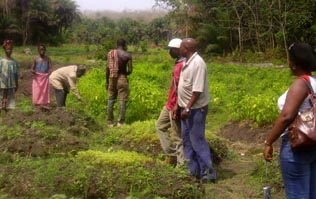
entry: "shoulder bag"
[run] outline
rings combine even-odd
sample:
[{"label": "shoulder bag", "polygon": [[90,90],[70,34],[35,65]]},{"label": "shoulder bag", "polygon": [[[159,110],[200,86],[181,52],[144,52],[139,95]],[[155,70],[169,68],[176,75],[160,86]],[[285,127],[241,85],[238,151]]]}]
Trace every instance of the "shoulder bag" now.
[{"label": "shoulder bag", "polygon": [[305,111],[301,112],[299,112],[294,120],[290,125],[288,129],[289,136],[292,150],[295,151],[304,151],[308,150],[312,148],[316,148],[316,96],[312,87],[310,83],[309,77],[305,76],[300,77],[304,79],[307,86],[309,90],[309,96],[308,96],[311,104],[311,108]]}]

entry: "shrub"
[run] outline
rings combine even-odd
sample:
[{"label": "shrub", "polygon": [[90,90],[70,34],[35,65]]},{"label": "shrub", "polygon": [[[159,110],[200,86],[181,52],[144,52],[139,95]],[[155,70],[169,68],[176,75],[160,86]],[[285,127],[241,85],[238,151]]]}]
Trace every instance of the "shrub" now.
[{"label": "shrub", "polygon": [[[157,163],[151,158],[142,155],[135,152],[119,151],[107,153],[97,151],[89,150],[80,152],[72,158],[51,158],[46,160],[22,159],[15,161],[11,168],[5,167],[1,167],[0,186],[10,195],[21,198],[47,198],[58,195],[75,198],[125,198],[130,195],[139,198],[153,198],[158,197],[175,198],[201,198],[203,195],[203,187],[199,187],[198,184],[191,184],[190,180],[180,172],[170,167]],[[165,189],[166,185],[172,186],[174,189]]]}]

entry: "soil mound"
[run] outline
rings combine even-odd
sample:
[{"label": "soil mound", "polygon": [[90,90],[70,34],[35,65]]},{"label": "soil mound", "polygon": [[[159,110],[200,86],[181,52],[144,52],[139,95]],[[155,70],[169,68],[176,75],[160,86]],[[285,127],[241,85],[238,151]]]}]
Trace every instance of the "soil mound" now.
[{"label": "soil mound", "polygon": [[232,121],[227,124],[221,128],[220,132],[220,136],[225,138],[232,142],[241,141],[239,142],[246,143],[259,144],[263,144],[266,137],[271,130],[273,125],[269,125],[261,127],[256,127],[250,122],[252,121],[244,121],[240,122]]}]

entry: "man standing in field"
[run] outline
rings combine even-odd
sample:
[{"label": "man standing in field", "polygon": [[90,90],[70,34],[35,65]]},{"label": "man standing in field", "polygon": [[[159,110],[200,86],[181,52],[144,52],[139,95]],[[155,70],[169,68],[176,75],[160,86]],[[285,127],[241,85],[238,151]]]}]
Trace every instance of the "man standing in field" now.
[{"label": "man standing in field", "polygon": [[[181,69],[184,62],[184,58],[180,54],[180,49],[181,39],[175,38],[170,41],[167,47],[169,49],[169,53],[172,58],[176,60],[175,62],[168,98],[166,105],[164,106],[156,123],[156,129],[159,136],[160,141],[162,149],[168,156],[177,158],[177,167],[181,166],[184,162],[183,151],[183,147],[181,135],[181,123],[178,113],[177,99],[178,100],[177,94],[177,90]],[[168,132],[171,127],[171,134]]]},{"label": "man standing in field", "polygon": [[214,169],[212,163],[209,145],[205,138],[205,127],[206,117],[208,110],[208,104],[210,100],[210,95],[208,85],[208,78],[207,67],[203,59],[198,54],[196,50],[196,41],[190,37],[182,41],[180,48],[180,54],[186,58],[186,62],[183,66],[181,71],[178,89],[178,103],[181,108],[181,116],[182,134],[184,149],[184,156],[189,161],[188,166],[191,174],[199,180],[202,179],[202,183],[207,183],[209,180],[214,183],[216,178]]},{"label": "man standing in field", "polygon": [[117,48],[110,51],[107,56],[106,77],[106,86],[108,91],[108,95],[107,116],[108,127],[112,127],[115,125],[114,120],[113,109],[115,101],[118,96],[119,100],[119,110],[118,121],[117,125],[120,126],[125,123],[125,115],[127,106],[126,105],[128,100],[129,94],[129,89],[127,76],[132,73],[132,57],[131,53],[127,52],[127,48],[126,43],[124,39],[118,39],[117,42]]}]

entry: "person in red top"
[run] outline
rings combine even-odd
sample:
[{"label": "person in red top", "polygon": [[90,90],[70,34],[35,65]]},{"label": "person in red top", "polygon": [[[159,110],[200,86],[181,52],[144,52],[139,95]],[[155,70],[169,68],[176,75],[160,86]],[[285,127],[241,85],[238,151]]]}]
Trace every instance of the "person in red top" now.
[{"label": "person in red top", "polygon": [[[169,51],[170,56],[176,60],[174,66],[172,79],[167,102],[163,108],[158,119],[156,123],[156,130],[159,136],[161,146],[163,150],[168,156],[172,157],[176,157],[177,161],[177,167],[183,166],[184,162],[183,147],[181,135],[181,129],[180,125],[181,123],[180,118],[178,118],[177,109],[178,111],[177,100],[178,100],[177,93],[177,88],[183,63],[184,63],[184,58],[180,54],[180,45],[183,40],[176,38],[170,41],[167,47]],[[169,132],[170,127],[171,131]]]}]

